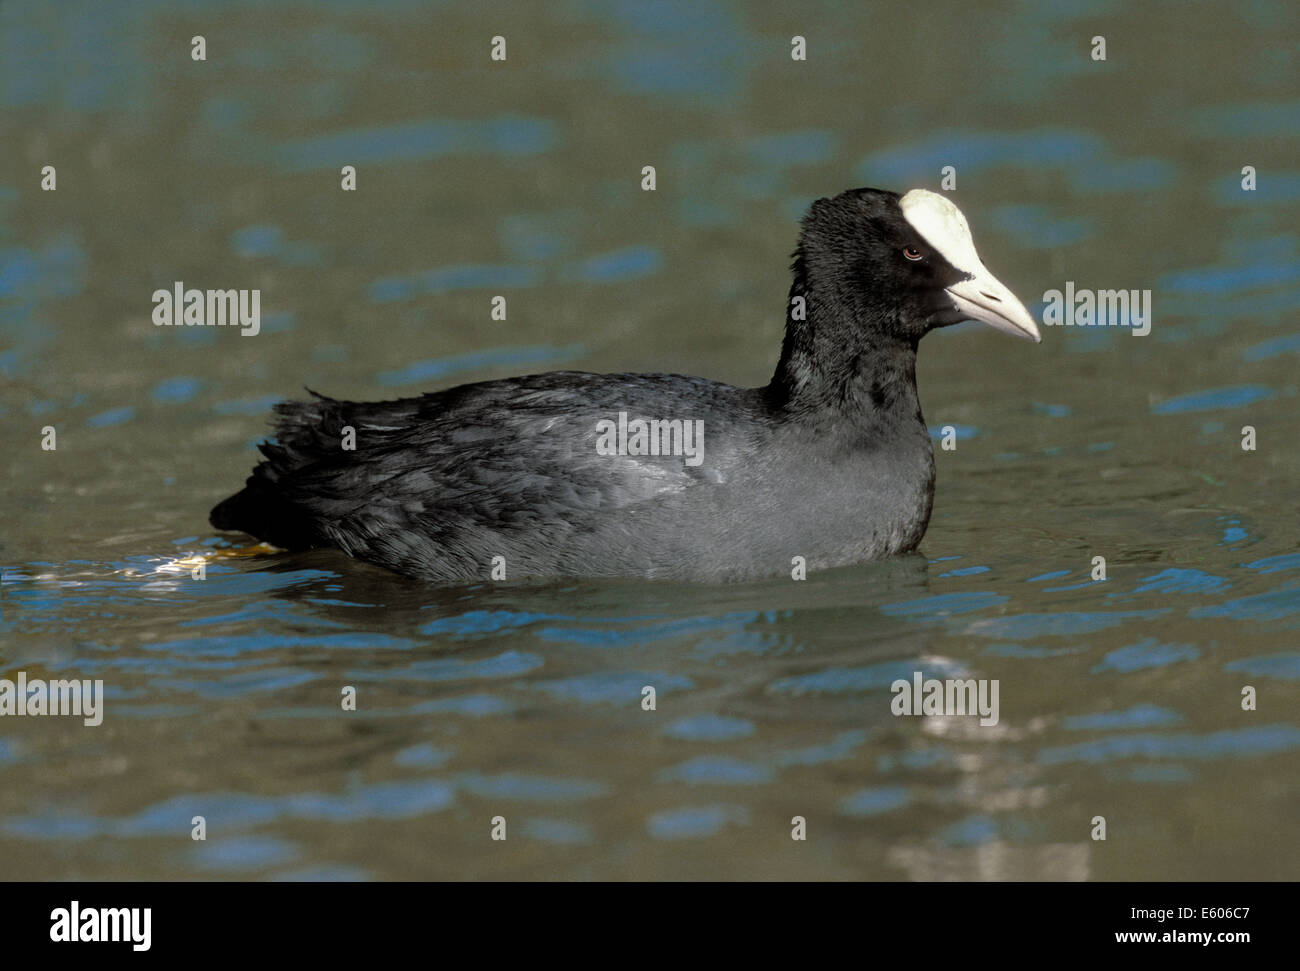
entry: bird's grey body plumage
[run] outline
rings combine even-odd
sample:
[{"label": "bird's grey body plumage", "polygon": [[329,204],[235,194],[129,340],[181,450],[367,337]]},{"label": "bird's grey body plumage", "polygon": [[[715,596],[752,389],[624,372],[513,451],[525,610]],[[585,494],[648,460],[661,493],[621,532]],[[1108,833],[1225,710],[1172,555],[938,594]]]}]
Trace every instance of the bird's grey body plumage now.
[{"label": "bird's grey body plumage", "polygon": [[[276,438],[245,491],[277,496],[282,536],[270,522],[262,530],[270,541],[287,547],[328,546],[410,576],[446,581],[486,580],[497,556],[504,557],[506,576],[627,576],[717,581],[787,574],[796,555],[812,569],[856,562],[912,548],[923,533],[933,486],[933,460],[924,426],[882,434],[883,420],[852,428],[829,420],[816,428],[786,425],[767,408],[762,389],[743,389],[684,375],[554,373],[482,383],[388,403],[356,403],[320,398],[277,405]],[[597,453],[597,422],[616,419],[621,411],[629,418],[703,420],[702,463],[692,467],[682,455],[604,455]],[[341,449],[345,427],[355,430],[355,450]]]}]

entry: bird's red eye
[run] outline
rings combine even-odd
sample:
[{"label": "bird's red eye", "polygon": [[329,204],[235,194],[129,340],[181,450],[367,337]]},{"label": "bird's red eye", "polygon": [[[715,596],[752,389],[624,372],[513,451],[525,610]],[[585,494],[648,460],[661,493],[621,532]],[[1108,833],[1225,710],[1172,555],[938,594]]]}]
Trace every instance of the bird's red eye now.
[{"label": "bird's red eye", "polygon": [[915,261],[919,261],[922,257],[921,252],[916,248],[908,246],[903,249],[903,254],[908,260]]}]

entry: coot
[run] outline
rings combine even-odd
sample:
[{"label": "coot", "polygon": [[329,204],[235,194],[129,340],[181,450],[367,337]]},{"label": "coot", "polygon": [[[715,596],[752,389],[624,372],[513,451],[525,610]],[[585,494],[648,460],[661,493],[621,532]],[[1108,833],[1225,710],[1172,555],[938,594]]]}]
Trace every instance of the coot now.
[{"label": "coot", "polygon": [[447,582],[561,576],[658,578],[713,582],[789,574],[798,556],[811,571],[913,551],[927,530],[936,468],[914,378],[918,341],[931,330],[970,318],[1039,342],[1038,326],[1021,302],[983,266],[962,213],[944,196],[916,188],[905,195],[864,187],[814,202],[801,225],[780,360],[769,384],[749,390],[684,375],[558,372],[470,384],[407,399],[370,403],[314,398],[277,404],[275,434],[242,491],[212,509],[211,524],[293,550],[327,546],[409,576]]}]

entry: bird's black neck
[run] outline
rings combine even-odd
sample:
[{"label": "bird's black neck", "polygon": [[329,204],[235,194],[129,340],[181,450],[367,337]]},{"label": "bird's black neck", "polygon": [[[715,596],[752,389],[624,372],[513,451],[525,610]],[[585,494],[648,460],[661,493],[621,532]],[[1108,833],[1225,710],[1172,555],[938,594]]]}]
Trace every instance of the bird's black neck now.
[{"label": "bird's black neck", "polygon": [[872,425],[896,419],[921,419],[915,380],[916,342],[889,335],[885,326],[862,295],[835,287],[834,281],[811,281],[803,251],[799,251],[792,266],[794,276],[786,311],[786,326],[781,355],[771,382],[762,391],[770,407],[793,417],[818,418]]}]

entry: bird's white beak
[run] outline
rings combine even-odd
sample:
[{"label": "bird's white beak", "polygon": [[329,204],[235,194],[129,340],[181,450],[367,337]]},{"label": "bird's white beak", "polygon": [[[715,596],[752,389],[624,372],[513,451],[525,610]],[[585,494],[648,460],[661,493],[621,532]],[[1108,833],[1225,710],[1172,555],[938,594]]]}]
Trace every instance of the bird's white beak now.
[{"label": "bird's white beak", "polygon": [[914,189],[900,198],[900,207],[905,217],[925,240],[955,268],[972,278],[945,288],[959,311],[973,319],[1019,337],[1042,342],[1037,323],[1022,303],[985,268],[974,247],[968,224],[960,211],[948,198],[924,189]]},{"label": "bird's white beak", "polygon": [[952,297],[958,310],[970,318],[1015,336],[1041,342],[1041,337],[1037,323],[1027,309],[1015,295],[980,264],[974,271],[973,278],[946,288],[946,292]]}]

